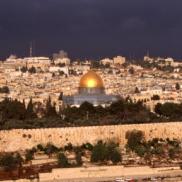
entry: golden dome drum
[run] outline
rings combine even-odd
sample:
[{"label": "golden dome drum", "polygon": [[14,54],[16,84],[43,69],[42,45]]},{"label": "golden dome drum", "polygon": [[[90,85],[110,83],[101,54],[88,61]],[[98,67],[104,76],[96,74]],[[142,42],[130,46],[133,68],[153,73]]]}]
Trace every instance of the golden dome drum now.
[{"label": "golden dome drum", "polygon": [[104,88],[104,86],[103,82],[101,78],[98,74],[91,70],[89,71],[84,75],[81,77],[79,85],[80,88]]}]

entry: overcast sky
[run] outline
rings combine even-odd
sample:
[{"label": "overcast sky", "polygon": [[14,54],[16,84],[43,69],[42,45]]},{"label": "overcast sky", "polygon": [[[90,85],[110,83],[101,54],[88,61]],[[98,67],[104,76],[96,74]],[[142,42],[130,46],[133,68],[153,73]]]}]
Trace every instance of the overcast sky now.
[{"label": "overcast sky", "polygon": [[29,45],[32,40],[34,43],[34,55],[39,56],[50,56],[54,53],[62,49],[67,51],[71,58],[92,58],[97,59],[103,57],[111,57],[115,55],[123,55],[129,57],[142,57],[147,51],[154,56],[171,56],[182,60],[182,0],[0,0],[0,59],[3,59],[11,54],[15,54],[20,57],[29,55]]}]

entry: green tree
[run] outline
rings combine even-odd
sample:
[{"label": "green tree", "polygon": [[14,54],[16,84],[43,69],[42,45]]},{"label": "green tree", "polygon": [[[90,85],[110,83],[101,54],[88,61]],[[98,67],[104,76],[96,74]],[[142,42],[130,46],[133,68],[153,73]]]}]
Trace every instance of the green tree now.
[{"label": "green tree", "polygon": [[30,150],[26,150],[25,157],[25,161],[29,162],[30,161],[34,159],[34,152]]},{"label": "green tree", "polygon": [[124,112],[125,108],[125,105],[124,100],[120,100],[116,102],[114,102],[110,105],[109,110],[111,114],[117,114],[121,112]]},{"label": "green tree", "polygon": [[33,65],[28,71],[30,71],[28,72],[32,74],[36,73],[36,69]]},{"label": "green tree", "polygon": [[20,154],[17,152],[14,154],[15,161],[17,165],[18,164],[20,166],[22,166],[23,161],[24,161]]},{"label": "green tree", "polygon": [[107,143],[101,142],[103,141],[98,141],[98,142],[93,148],[91,156],[91,162],[102,162],[111,160],[114,163],[112,164],[116,164],[116,163],[121,161],[122,160],[120,151],[118,147],[119,145],[116,143],[112,141]]},{"label": "green tree", "polygon": [[139,89],[137,88],[139,87],[135,87],[135,91],[133,92],[138,93],[140,93]]},{"label": "green tree", "polygon": [[90,103],[86,101],[85,102],[81,104],[79,109],[84,112],[90,111],[88,112],[94,112],[95,110],[94,106]]},{"label": "green tree", "polygon": [[135,151],[138,156],[143,157],[147,152],[147,150],[145,146],[143,145],[138,145],[135,147]]},{"label": "green tree", "polygon": [[159,155],[159,156],[163,154],[164,154],[164,149],[162,145],[158,145],[154,146],[154,147],[152,151],[151,150],[152,154]]},{"label": "green tree", "polygon": [[28,118],[32,119],[37,117],[35,113],[33,108],[34,106],[33,105],[32,98],[31,98],[28,104],[26,111],[26,118],[30,119]]},{"label": "green tree", "polygon": [[119,144],[114,142],[115,141],[111,141],[107,143],[106,146],[107,147],[106,152],[107,150],[106,159],[108,160],[110,160],[114,163],[112,164],[116,164],[116,163],[121,161],[121,153],[119,149]]},{"label": "green tree", "polygon": [[154,110],[157,114],[162,115],[162,110],[161,112],[162,104],[161,103],[157,103]]},{"label": "green tree", "polygon": [[22,161],[23,161],[21,157],[19,156],[21,155],[11,153],[7,153],[0,156],[0,166],[4,168],[5,170],[10,171],[16,168],[20,165],[21,165]]},{"label": "green tree", "polygon": [[67,143],[69,144],[65,145],[64,150],[67,151],[72,151],[73,149],[73,145],[71,143]]},{"label": "green tree", "polygon": [[122,161],[121,152],[118,150],[120,149],[114,148],[111,154],[110,155],[110,159],[113,163],[114,164],[115,164]]},{"label": "green tree", "polygon": [[15,154],[15,163],[17,164],[18,170],[18,174],[20,178],[20,173],[22,168],[22,164],[24,161],[20,154],[18,152],[16,153]]},{"label": "green tree", "polygon": [[99,141],[93,148],[91,156],[91,162],[102,162],[106,160],[107,155],[107,151],[106,144],[101,141]]},{"label": "green tree", "polygon": [[136,147],[141,144],[144,139],[144,134],[142,131],[138,130],[135,130],[135,129],[131,131],[127,131],[126,134],[125,138],[127,139],[127,147],[133,151],[135,151]]},{"label": "green tree", "polygon": [[59,96],[59,100],[63,100],[63,92],[61,92]]},{"label": "green tree", "polygon": [[76,152],[76,157],[75,157],[77,165],[78,166],[82,166],[83,162],[82,160],[82,156],[81,152]]},{"label": "green tree", "polygon": [[87,150],[92,151],[93,149],[93,145],[90,143],[84,143],[86,144],[82,144],[81,148]]},{"label": "green tree", "polygon": [[0,93],[4,93],[9,94],[10,92],[9,87],[8,86],[4,86],[0,88]]},{"label": "green tree", "polygon": [[1,102],[0,103],[0,110],[2,117],[3,120],[14,119],[19,119],[21,120],[25,118],[25,114],[26,110],[25,105],[17,100],[16,99],[14,100],[7,98],[6,98]]},{"label": "green tree", "polygon": [[153,95],[151,98],[151,100],[160,100],[160,96],[158,95]]},{"label": "green tree", "polygon": [[135,71],[133,67],[132,67],[127,71],[131,74],[134,74],[135,72]]},{"label": "green tree", "polygon": [[64,72],[59,70],[59,75],[62,76],[65,74]]},{"label": "green tree", "polygon": [[57,116],[57,114],[55,106],[56,105],[52,106],[51,99],[50,97],[49,97],[46,104],[46,112],[45,116],[48,117],[53,117]]},{"label": "green tree", "polygon": [[172,159],[174,159],[176,153],[175,148],[170,148],[168,152],[169,157]]},{"label": "green tree", "polygon": [[42,144],[38,144],[37,147],[38,150],[40,151],[44,151],[45,149],[43,145]]},{"label": "green tree", "polygon": [[20,69],[22,73],[28,72],[26,71],[28,70],[27,67],[24,66]]},{"label": "green tree", "polygon": [[173,118],[179,118],[181,116],[182,106],[179,104],[167,102],[161,105],[156,105],[155,111],[166,117],[168,117],[172,119]]},{"label": "green tree", "polygon": [[176,90],[180,90],[180,85],[181,84],[177,83],[175,85]]},{"label": "green tree", "polygon": [[58,152],[58,148],[54,145],[50,143],[49,143],[45,146],[44,150],[46,155],[47,154],[49,157],[50,158],[52,154]]},{"label": "green tree", "polygon": [[97,69],[101,67],[100,63],[98,62],[100,61],[94,61],[94,59],[91,63],[91,67]]},{"label": "green tree", "polygon": [[67,158],[64,153],[60,152],[62,153],[59,153],[57,157],[58,161],[58,165],[63,168],[69,167],[69,163]]}]

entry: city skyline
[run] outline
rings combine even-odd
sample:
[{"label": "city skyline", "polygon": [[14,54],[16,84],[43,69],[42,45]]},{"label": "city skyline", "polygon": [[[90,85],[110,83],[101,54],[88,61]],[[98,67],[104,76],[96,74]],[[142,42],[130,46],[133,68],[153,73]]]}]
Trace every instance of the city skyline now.
[{"label": "city skyline", "polygon": [[181,56],[181,47],[182,13],[180,9],[182,2],[178,0],[174,2],[168,0],[154,1],[148,1],[140,0],[136,2],[123,0],[113,0],[115,1],[103,0],[98,1],[80,0],[75,1],[71,0],[36,1],[34,0],[29,1],[15,0],[13,2],[9,0],[2,0],[0,3],[0,40],[1,44],[0,55],[0,61],[6,58],[11,54],[15,54],[19,57],[29,56],[29,50],[30,42],[33,41],[33,55],[38,56],[50,56],[54,53],[62,49],[67,52],[72,59],[78,58],[99,59],[105,57],[112,57],[116,55],[123,55],[130,58],[142,58],[148,51],[153,56],[170,56],[180,60]]},{"label": "city skyline", "polygon": [[182,0],[159,0],[61,0],[0,0],[0,181],[38,181],[42,182],[65,181],[81,181],[90,182],[104,181],[110,182],[169,181],[182,182],[182,56],[181,52],[182,42]]}]

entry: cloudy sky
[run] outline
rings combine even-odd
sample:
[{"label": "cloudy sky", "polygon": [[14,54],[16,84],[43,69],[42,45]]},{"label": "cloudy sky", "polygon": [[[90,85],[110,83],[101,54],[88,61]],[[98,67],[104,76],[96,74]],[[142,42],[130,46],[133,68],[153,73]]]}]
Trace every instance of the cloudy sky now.
[{"label": "cloudy sky", "polygon": [[15,54],[19,56],[27,56],[29,53],[29,44],[33,40],[34,50],[34,55],[39,56],[50,56],[61,49],[67,51],[71,58],[90,58],[97,59],[103,57],[111,57],[115,55],[123,55],[129,57],[142,57],[147,51],[154,56],[172,56],[178,59],[182,59],[182,0],[0,0],[0,60],[11,54]]}]

